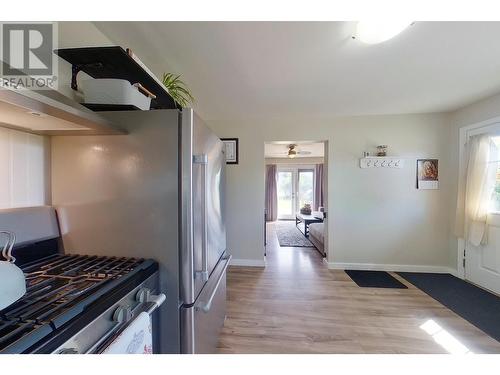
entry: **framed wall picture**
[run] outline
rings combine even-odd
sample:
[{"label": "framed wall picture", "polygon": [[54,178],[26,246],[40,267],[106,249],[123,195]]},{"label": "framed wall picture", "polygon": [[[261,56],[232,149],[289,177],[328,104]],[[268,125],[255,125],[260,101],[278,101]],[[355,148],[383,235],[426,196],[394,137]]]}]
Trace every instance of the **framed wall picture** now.
[{"label": "framed wall picture", "polygon": [[238,138],[221,138],[225,146],[226,164],[238,164],[239,162],[239,145]]},{"label": "framed wall picture", "polygon": [[439,189],[439,178],[438,159],[417,159],[417,189]]}]

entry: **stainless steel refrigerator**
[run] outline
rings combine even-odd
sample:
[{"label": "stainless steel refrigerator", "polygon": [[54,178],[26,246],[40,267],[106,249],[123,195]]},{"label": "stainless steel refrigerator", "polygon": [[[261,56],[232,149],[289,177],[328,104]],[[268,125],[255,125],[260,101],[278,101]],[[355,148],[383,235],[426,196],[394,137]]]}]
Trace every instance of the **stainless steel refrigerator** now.
[{"label": "stainless steel refrigerator", "polygon": [[223,144],[191,109],[169,110],[107,112],[102,115],[126,131],[127,135],[89,136],[56,136],[52,138],[51,157],[52,202],[57,211],[65,253],[72,253],[156,258],[160,265],[160,290],[168,296],[166,302],[160,310],[157,337],[161,353],[209,353],[215,351],[219,331],[224,322],[226,302],[226,271],[230,258],[227,252],[224,213],[225,160]]}]

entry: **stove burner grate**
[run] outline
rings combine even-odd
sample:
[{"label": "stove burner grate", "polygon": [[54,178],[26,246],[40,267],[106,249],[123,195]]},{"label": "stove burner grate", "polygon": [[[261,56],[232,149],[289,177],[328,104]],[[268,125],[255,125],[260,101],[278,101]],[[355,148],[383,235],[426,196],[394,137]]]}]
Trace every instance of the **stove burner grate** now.
[{"label": "stove burner grate", "polygon": [[[0,351],[22,338],[38,331],[49,332],[55,328],[54,319],[64,317],[64,313],[76,304],[85,299],[109,283],[129,273],[142,263],[144,259],[79,255],[56,255],[26,264],[21,267],[26,276],[27,292],[20,300],[0,311]],[[69,321],[73,316],[68,316]]]}]

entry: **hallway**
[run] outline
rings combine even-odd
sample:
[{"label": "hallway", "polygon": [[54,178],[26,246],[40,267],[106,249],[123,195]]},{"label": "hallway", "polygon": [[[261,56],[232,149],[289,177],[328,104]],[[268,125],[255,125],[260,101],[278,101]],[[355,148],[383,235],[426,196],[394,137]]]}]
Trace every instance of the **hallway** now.
[{"label": "hallway", "polygon": [[268,224],[268,244],[265,268],[249,267],[230,267],[228,274],[228,296],[227,317],[219,342],[219,353],[454,353],[500,353],[500,343],[493,339],[404,280],[392,274],[406,285],[409,289],[391,289],[359,288],[342,270],[328,270],[319,253],[314,248],[280,248],[272,224]]}]

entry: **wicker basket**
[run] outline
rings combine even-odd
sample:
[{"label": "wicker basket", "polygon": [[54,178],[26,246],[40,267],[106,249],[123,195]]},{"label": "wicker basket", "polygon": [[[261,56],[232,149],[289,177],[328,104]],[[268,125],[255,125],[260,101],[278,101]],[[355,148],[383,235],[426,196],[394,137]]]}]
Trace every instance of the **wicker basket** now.
[{"label": "wicker basket", "polygon": [[306,215],[311,215],[312,211],[311,206],[310,204],[306,204],[300,209],[300,213]]}]

